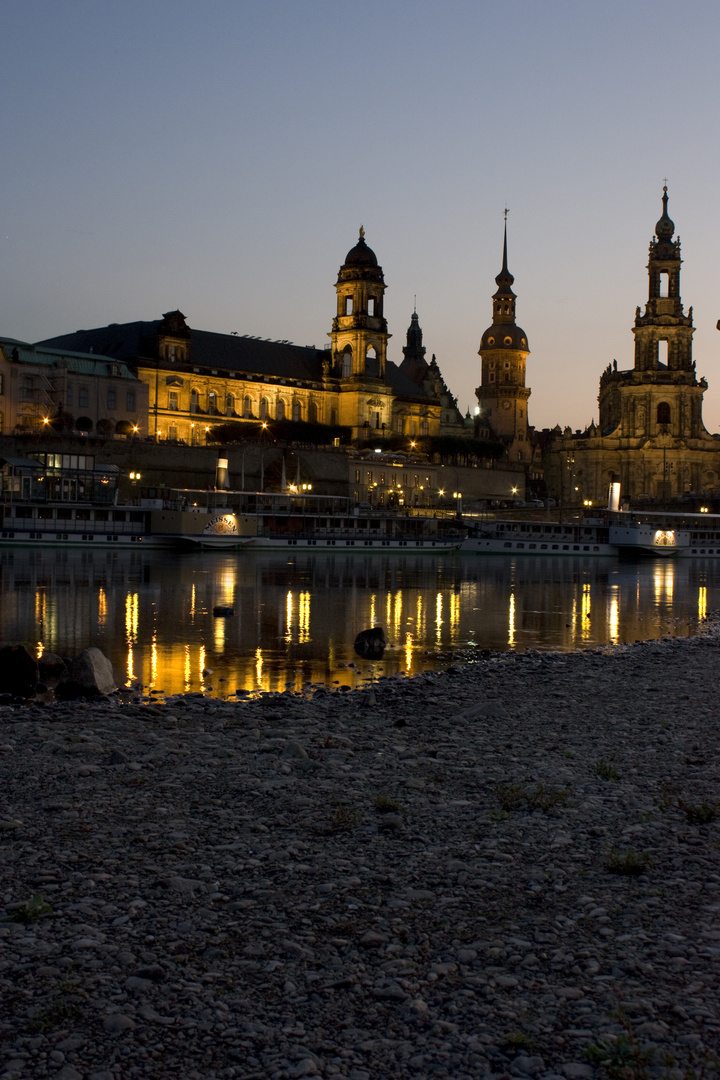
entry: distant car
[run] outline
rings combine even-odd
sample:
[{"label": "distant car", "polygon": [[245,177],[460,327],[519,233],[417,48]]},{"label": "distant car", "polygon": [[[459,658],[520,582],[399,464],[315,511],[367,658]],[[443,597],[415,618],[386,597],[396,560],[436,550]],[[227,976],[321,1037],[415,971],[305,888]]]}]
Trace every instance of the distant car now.
[{"label": "distant car", "polygon": [[545,505],[543,501],[539,499],[532,499],[527,502],[527,506],[532,507],[538,507],[543,508]]}]

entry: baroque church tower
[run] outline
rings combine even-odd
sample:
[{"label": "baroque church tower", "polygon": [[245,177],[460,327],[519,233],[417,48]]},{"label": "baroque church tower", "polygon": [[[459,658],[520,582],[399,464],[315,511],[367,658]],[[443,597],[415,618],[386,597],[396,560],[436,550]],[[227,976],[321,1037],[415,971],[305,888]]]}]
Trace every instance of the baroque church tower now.
[{"label": "baroque church tower", "polygon": [[386,379],[388,329],[383,313],[384,277],[375,253],[367,246],[361,225],[357,243],[348,253],[339,273],[336,285],[337,307],[331,334],[332,376],[340,382],[339,409],[339,423],[351,427],[356,438],[376,430],[381,435],[391,427],[393,396]]},{"label": "baroque church tower", "polygon": [[702,419],[702,399],[708,383],[697,376],[692,354],[693,319],[692,308],[685,314],[680,293],[680,239],[674,239],[675,226],[668,214],[668,193],[665,185],[662,198],[663,210],[650,243],[647,268],[649,278],[648,299],[643,313],[638,306],[632,331],[635,339],[634,367],[622,371],[614,360],[601,374],[599,396],[599,426],[593,422],[585,431],[557,430],[545,459],[545,476],[549,492],[564,501],[576,499],[604,504],[610,483],[620,481],[623,500],[657,500],[665,504],[677,499],[704,498],[717,490],[720,480],[720,444],[707,432]]},{"label": "baroque church tower", "polygon": [[482,336],[479,351],[482,363],[481,372],[481,386],[475,391],[480,407],[480,425],[489,429],[508,449],[509,460],[513,462],[529,462],[532,456],[532,449],[528,439],[527,403],[531,392],[525,384],[527,356],[530,352],[525,332],[516,323],[515,305],[516,295],[512,289],[514,278],[507,266],[507,222],[505,222],[502,269],[495,280],[498,287],[493,297],[493,323]]}]

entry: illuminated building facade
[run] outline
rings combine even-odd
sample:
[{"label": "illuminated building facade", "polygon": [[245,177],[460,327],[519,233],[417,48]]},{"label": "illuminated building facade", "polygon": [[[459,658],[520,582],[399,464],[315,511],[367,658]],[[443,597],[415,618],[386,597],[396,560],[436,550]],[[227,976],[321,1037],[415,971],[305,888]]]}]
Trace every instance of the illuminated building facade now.
[{"label": "illuminated building facade", "polygon": [[361,229],[358,242],[348,253],[338,273],[336,310],[327,348],[301,347],[291,343],[197,330],[188,326],[182,311],[167,312],[160,320],[117,324],[46,340],[41,345],[90,352],[127,363],[147,387],[149,398],[149,434],[161,440],[182,441],[190,445],[204,443],[210,427],[225,422],[267,422],[284,419],[349,427],[353,439],[376,440],[394,435],[438,435],[442,429],[466,435],[464,422],[440,375],[437,364],[414,367],[410,376],[405,359],[399,367],[387,359],[388,327],[383,312],[384,274]]},{"label": "illuminated building facade", "polygon": [[7,338],[0,338],[0,433],[41,431],[51,424],[57,429],[97,431],[105,435],[147,433],[148,389],[123,362],[99,356],[30,344]]},{"label": "illuminated building facade", "polygon": [[623,499],[668,499],[711,492],[718,487],[720,475],[720,441],[706,431],[702,418],[702,399],[708,383],[697,375],[692,353],[693,320],[691,307],[685,315],[680,292],[680,239],[673,239],[675,226],[668,214],[668,187],[663,188],[663,211],[650,244],[648,267],[649,283],[648,300],[643,313],[638,306],[634,323],[635,353],[633,369],[619,371],[616,360],[601,373],[599,398],[599,422],[580,432],[558,429],[545,457],[545,477],[549,493],[566,502],[605,502],[611,481],[620,481]]}]

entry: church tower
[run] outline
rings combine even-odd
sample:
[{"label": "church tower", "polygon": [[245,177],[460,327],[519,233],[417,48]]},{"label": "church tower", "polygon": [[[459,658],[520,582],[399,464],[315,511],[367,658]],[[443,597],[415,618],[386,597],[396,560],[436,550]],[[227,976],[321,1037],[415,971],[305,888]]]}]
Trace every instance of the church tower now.
[{"label": "church tower", "polygon": [[633,331],[635,338],[635,371],[646,372],[666,370],[692,372],[692,312],[685,316],[680,295],[680,239],[672,240],[675,227],[667,212],[668,197],[667,186],[663,186],[663,214],[656,224],[654,236],[650,243],[648,268],[649,280],[649,295],[644,315],[637,309]]},{"label": "church tower", "polygon": [[509,458],[513,462],[530,462],[532,452],[528,437],[527,402],[531,392],[525,385],[526,361],[530,351],[525,333],[516,323],[515,314],[516,296],[512,289],[514,278],[507,267],[507,223],[505,222],[502,269],[496,278],[497,290],[493,296],[493,323],[482,336],[479,351],[481,359],[481,386],[475,391],[479,403],[482,426],[488,426],[496,437],[507,445]]},{"label": "church tower", "polygon": [[390,336],[383,313],[384,277],[375,253],[367,246],[362,225],[357,244],[348,252],[336,281],[337,309],[330,332],[333,377],[339,381],[339,423],[353,428],[353,438],[389,434],[392,416],[392,394],[386,379],[387,345]]}]

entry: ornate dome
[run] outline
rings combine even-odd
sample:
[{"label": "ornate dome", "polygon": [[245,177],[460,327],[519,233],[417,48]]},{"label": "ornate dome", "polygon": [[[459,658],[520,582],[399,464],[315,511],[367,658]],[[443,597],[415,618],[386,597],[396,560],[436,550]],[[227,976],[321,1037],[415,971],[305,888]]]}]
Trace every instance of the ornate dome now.
[{"label": "ornate dome", "polygon": [[496,323],[489,327],[482,336],[479,350],[502,349],[522,350],[529,352],[527,337],[523,329],[513,323]]},{"label": "ornate dome", "polygon": [[360,267],[377,267],[378,263],[376,255],[367,245],[364,238],[364,229],[361,225],[359,232],[359,239],[356,245],[348,252],[342,268],[355,266]]}]

